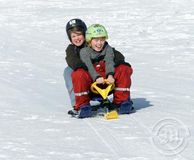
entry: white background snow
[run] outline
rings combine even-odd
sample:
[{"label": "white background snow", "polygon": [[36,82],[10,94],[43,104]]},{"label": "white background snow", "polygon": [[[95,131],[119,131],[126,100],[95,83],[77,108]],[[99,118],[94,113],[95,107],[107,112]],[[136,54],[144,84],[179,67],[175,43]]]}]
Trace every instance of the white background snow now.
[{"label": "white background snow", "polygon": [[[0,160],[67,160],[71,159],[82,160],[194,160],[194,154],[194,81],[194,0],[135,0],[123,1],[111,0],[103,1],[81,0],[77,1],[63,0],[0,0]],[[131,93],[137,113],[129,115],[122,115],[116,120],[107,121],[101,117],[80,120],[69,117],[66,112],[72,107],[63,80],[63,71],[66,66],[65,55],[65,49],[69,43],[66,35],[65,26],[68,20],[77,17],[83,19],[89,26],[93,23],[100,23],[107,27],[109,35],[109,43],[126,56],[126,60],[132,64],[134,71]]]}]

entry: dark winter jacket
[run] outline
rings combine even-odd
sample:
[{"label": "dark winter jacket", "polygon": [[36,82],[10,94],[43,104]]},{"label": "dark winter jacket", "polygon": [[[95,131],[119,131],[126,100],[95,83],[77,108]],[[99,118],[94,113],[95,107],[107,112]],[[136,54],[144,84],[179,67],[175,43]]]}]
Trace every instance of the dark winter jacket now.
[{"label": "dark winter jacket", "polygon": [[[85,44],[79,47],[76,46],[72,44],[71,44],[67,47],[66,52],[66,61],[69,67],[73,69],[74,70],[79,69],[77,68],[82,68],[86,70],[87,70],[87,68],[85,64],[80,58],[80,50],[86,46]],[[115,67],[121,64],[125,64],[130,66],[130,64],[126,62],[125,61],[125,57],[118,51],[113,48],[112,47],[114,54],[114,59]]]},{"label": "dark winter jacket", "polygon": [[86,46],[85,44],[81,46],[78,47],[72,44],[68,44],[70,45],[66,48],[66,61],[69,67],[73,69],[74,70],[78,69],[79,68],[85,68],[83,69],[87,70],[87,68],[85,64],[84,64],[80,58],[80,50]]}]

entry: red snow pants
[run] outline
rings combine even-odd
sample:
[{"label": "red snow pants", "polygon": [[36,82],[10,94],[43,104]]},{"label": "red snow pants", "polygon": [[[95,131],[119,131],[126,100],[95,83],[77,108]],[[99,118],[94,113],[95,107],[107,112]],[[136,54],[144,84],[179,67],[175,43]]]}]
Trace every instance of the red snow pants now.
[{"label": "red snow pants", "polygon": [[[89,104],[90,100],[90,98],[89,94],[91,91],[90,92],[90,87],[93,82],[93,81],[88,71],[85,70],[80,68],[75,71],[72,72],[72,79],[73,87],[75,95],[75,100],[76,104],[75,105],[75,109],[78,110],[84,105],[85,105]],[[120,66],[115,67],[114,80],[115,78],[115,88],[113,91],[113,103],[116,104],[120,104],[128,99],[130,95],[131,77],[133,71],[131,67],[127,65],[123,64],[119,65]],[[102,77],[106,78],[105,75],[105,63],[104,61],[100,61],[98,64],[94,65],[95,69],[99,75],[100,74]]]}]

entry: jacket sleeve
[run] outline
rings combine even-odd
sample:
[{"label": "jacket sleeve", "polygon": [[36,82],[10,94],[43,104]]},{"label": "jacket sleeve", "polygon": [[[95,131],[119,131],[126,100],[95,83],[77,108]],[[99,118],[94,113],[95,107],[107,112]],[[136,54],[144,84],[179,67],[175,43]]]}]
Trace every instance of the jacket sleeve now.
[{"label": "jacket sleeve", "polygon": [[106,53],[104,59],[106,63],[106,68],[105,66],[106,70],[105,68],[106,72],[106,77],[108,77],[108,75],[114,75],[114,65],[115,67],[114,58],[114,52],[112,47],[108,45],[107,45],[105,49],[104,49]]},{"label": "jacket sleeve", "polygon": [[82,68],[86,70],[87,70],[87,68],[85,64],[84,64],[80,58],[79,54],[78,52],[80,51],[77,51],[75,46],[70,44],[67,48],[66,51],[66,61],[69,67],[73,69],[74,70],[79,69],[77,68]]},{"label": "jacket sleeve", "polygon": [[99,77],[101,77],[96,71],[93,65],[90,57],[90,53],[92,52],[90,48],[91,47],[84,47],[86,48],[82,48],[80,52],[80,56],[81,60],[85,63],[87,67],[91,77],[92,77],[93,81],[94,81]]},{"label": "jacket sleeve", "polygon": [[113,49],[114,53],[114,57],[115,67],[121,64],[123,64],[127,65],[131,67],[131,65],[127,62],[125,62],[125,58],[123,54],[118,51],[114,48]]}]

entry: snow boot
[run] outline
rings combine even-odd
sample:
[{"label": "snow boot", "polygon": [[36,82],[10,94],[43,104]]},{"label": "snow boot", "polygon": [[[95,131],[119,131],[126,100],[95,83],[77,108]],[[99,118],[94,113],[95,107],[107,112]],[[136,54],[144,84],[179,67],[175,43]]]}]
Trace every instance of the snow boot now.
[{"label": "snow boot", "polygon": [[89,105],[84,105],[80,107],[80,109],[79,113],[78,118],[85,118],[93,116],[92,115],[92,110],[90,105],[88,104]]},{"label": "snow boot", "polygon": [[133,105],[132,107],[133,103],[130,99],[127,100],[121,103],[119,108],[118,109],[119,114],[127,114],[131,113],[134,109]]},{"label": "snow boot", "polygon": [[69,110],[68,113],[70,115],[73,117],[78,117],[79,113],[77,110],[73,109],[71,110]]}]

